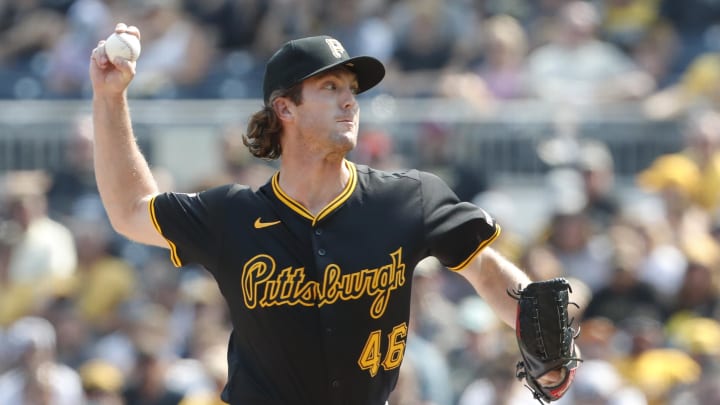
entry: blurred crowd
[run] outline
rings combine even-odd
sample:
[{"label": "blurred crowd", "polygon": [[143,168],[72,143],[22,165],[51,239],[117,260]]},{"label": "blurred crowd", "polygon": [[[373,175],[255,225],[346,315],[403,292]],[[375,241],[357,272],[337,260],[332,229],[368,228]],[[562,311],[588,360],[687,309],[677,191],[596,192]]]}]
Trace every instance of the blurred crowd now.
[{"label": "blurred crowd", "polygon": [[[684,148],[658,157],[632,179],[637,195],[629,200],[620,194],[611,150],[601,141],[578,134],[551,139],[573,152],[565,159],[550,159],[549,151],[537,150],[547,162],[544,186],[549,203],[535,232],[521,231],[517,221],[527,216],[500,184],[450,165],[434,137],[421,138],[420,156],[404,156],[388,135],[377,129],[362,131],[350,159],[384,169],[402,169],[410,160],[443,176],[463,200],[475,202],[493,215],[504,231],[492,246],[522,267],[534,280],[565,276],[572,285],[570,312],[584,359],[571,390],[557,405],[683,405],[720,403],[720,112],[709,109],[690,114],[680,128]],[[71,141],[66,145],[66,164],[55,170],[22,170],[3,173],[0,193],[0,404],[139,404],[217,405],[226,376],[226,348],[230,327],[227,310],[214,282],[205,270],[191,266],[175,270],[166,250],[138,245],[119,236],[109,226],[94,182],[91,119],[81,115],[74,122]],[[513,331],[502,323],[462,277],[446,269],[434,259],[426,259],[415,269],[409,337],[397,387],[391,398],[392,405],[529,405],[537,402],[514,374],[519,355]],[[218,172],[195,180],[190,192],[229,182],[237,182],[257,187],[267,181],[276,168],[270,163],[252,158],[241,143],[240,128],[231,125],[220,135],[217,156],[222,163]],[[175,180],[170,171],[154,167],[162,190],[172,190]]]},{"label": "blurred crowd", "polygon": [[[557,405],[687,405],[720,403],[720,116],[716,103],[720,96],[720,3],[700,0],[512,1],[428,0],[196,0],[25,0],[0,3],[0,99],[88,97],[87,66],[90,51],[118,20],[140,26],[144,48],[132,92],[138,98],[215,98],[258,97],[263,63],[270,51],[288,38],[324,32],[339,38],[352,54],[373,54],[388,64],[388,79],[374,91],[402,97],[459,97],[484,109],[502,101],[534,98],[567,104],[590,104],[631,100],[644,104],[648,115],[680,119],[683,148],[656,159],[631,179],[639,197],[629,200],[620,195],[612,151],[597,139],[559,134],[537,150],[547,164],[546,183],[550,205],[531,234],[517,230],[522,207],[487,177],[452,165],[446,139],[429,128],[414,156],[406,156],[379,127],[363,131],[350,159],[382,169],[404,168],[408,164],[441,174],[463,200],[475,202],[496,217],[504,231],[493,246],[537,279],[566,276],[573,286],[571,313],[584,359],[572,388]],[[0,405],[33,404],[149,404],[216,405],[226,377],[226,350],[230,327],[226,307],[213,280],[200,268],[173,269],[166,250],[135,245],[114,233],[107,220],[94,182],[91,120],[81,115],[74,121],[62,168],[2,173],[0,188]],[[409,338],[399,381],[390,405],[518,405],[538,403],[513,374],[519,355],[513,331],[502,324],[463,279],[430,258],[415,269]],[[259,187],[275,169],[271,163],[252,159],[241,144],[240,128],[225,127],[217,155],[223,169],[193,185],[196,191],[231,181]],[[172,172],[155,167],[162,190],[173,190]],[[565,159],[552,159],[556,150],[565,150]]]},{"label": "blurred crowd", "polygon": [[458,97],[483,107],[509,99],[535,99],[576,104],[600,103],[622,100],[644,100],[648,113],[663,117],[677,113],[696,103],[713,103],[719,101],[720,4],[704,0],[607,0],[585,1],[553,0],[267,0],[23,0],[0,2],[0,99],[89,98],[87,63],[91,49],[120,21],[140,27],[144,46],[137,77],[131,89],[135,98],[257,98],[265,61],[283,41],[304,35],[328,34],[340,39],[351,54],[371,54],[387,64],[389,73],[383,84],[371,93],[385,93],[401,97]]}]

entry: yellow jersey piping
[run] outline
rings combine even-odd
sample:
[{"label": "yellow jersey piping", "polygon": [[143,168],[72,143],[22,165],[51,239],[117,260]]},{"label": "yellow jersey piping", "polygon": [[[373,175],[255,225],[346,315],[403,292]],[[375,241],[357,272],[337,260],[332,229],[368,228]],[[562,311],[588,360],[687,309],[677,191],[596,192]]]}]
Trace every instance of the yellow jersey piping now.
[{"label": "yellow jersey piping", "polygon": [[179,257],[177,253],[177,248],[175,244],[164,236],[156,216],[154,202],[157,196],[153,196],[149,202],[149,211],[152,223],[155,228],[160,235],[165,239],[168,244],[170,248],[170,257],[171,261],[175,267],[182,267],[182,262]]},{"label": "yellow jersey piping", "polygon": [[344,163],[349,170],[350,176],[346,185],[342,192],[326,206],[315,216],[306,208],[301,204],[288,195],[280,188],[279,181],[279,172],[272,177],[272,188],[276,196],[286,205],[294,211],[305,218],[309,219],[313,225],[331,213],[349,199],[356,187],[357,183],[357,173],[355,165],[345,159]]},{"label": "yellow jersey piping", "polygon": [[495,231],[491,237],[482,242],[470,256],[465,260],[458,265],[453,267],[449,267],[450,270],[455,271],[459,271],[463,269],[468,266],[473,259],[487,246],[494,241],[498,237],[501,232],[500,226],[496,225]]}]

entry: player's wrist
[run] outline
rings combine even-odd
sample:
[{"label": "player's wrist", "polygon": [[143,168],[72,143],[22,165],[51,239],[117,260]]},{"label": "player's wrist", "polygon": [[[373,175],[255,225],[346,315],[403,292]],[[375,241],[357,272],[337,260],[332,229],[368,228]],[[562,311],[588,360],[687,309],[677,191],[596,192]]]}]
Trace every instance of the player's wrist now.
[{"label": "player's wrist", "polygon": [[116,90],[95,90],[93,94],[93,104],[100,107],[105,106],[112,108],[116,108],[119,103],[123,104],[127,102],[127,89],[118,91]]}]

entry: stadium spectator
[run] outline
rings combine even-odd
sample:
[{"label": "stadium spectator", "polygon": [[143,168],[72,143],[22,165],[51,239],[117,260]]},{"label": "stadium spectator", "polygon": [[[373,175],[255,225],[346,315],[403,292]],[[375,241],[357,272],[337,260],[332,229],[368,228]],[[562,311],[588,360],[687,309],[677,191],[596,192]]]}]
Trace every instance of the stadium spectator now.
[{"label": "stadium spectator", "polygon": [[69,367],[56,361],[55,355],[56,336],[54,326],[44,318],[34,317],[23,317],[15,322],[9,327],[6,338],[7,351],[14,357],[7,360],[13,365],[11,369],[0,376],[0,404],[36,404],[75,405],[84,403],[85,399],[80,378],[76,371]]},{"label": "stadium spectator", "polygon": [[494,99],[502,100],[527,98],[529,94],[528,81],[525,65],[528,49],[528,45],[525,30],[515,18],[505,15],[492,16],[484,21],[482,27],[483,57],[472,70],[478,74],[485,84]]},{"label": "stadium spectator", "polygon": [[229,125],[222,128],[217,145],[218,155],[220,156],[218,168],[210,174],[194,180],[194,184],[191,188],[198,191],[210,188],[217,185],[233,182],[247,185],[255,189],[263,185],[271,177],[275,170],[270,162],[260,162],[254,159],[242,142],[241,134],[244,129],[237,125]]},{"label": "stadium spectator", "polygon": [[666,403],[673,390],[699,381],[701,374],[701,367],[688,353],[676,348],[668,347],[666,335],[663,328],[663,324],[655,319],[640,317],[625,320],[620,328],[629,340],[627,352],[622,357],[614,359],[613,363],[624,379],[631,385],[641,390],[646,397],[649,405],[658,405]]},{"label": "stadium spectator", "polygon": [[609,41],[617,45],[626,52],[630,53],[656,25],[660,19],[660,5],[658,1],[654,0],[608,0],[600,3],[602,17],[600,27],[603,37]]},{"label": "stadium spectator", "polygon": [[[64,164],[56,169],[49,172],[50,184],[47,194],[49,211],[51,217],[61,222],[76,213],[84,199],[95,199],[99,201],[99,196],[95,182],[93,162],[93,139],[92,118],[88,115],[78,115],[72,122],[69,138],[63,152],[65,156]],[[104,211],[99,215],[104,216]]]},{"label": "stadium spectator", "polygon": [[87,95],[87,69],[83,62],[84,56],[94,48],[97,38],[107,34],[101,29],[110,24],[120,2],[115,2],[99,0],[70,0],[70,5],[65,15],[63,31],[53,40],[47,53],[47,66],[42,75],[43,83],[47,98],[79,98]]},{"label": "stadium spectator", "polygon": [[326,24],[324,32],[343,43],[350,55],[372,55],[382,61],[387,61],[392,57],[395,33],[393,29],[385,15],[388,11],[387,2],[379,1],[336,0],[327,3],[327,7],[323,8],[318,18]]},{"label": "stadium spectator", "polygon": [[131,404],[166,405],[179,405],[183,398],[182,394],[168,388],[166,379],[167,371],[169,366],[168,359],[163,358],[159,355],[160,351],[155,347],[139,347],[136,357],[136,365],[131,378],[123,393],[123,397],[126,403]]},{"label": "stadium spectator", "polygon": [[720,52],[706,52],[695,57],[686,69],[682,71],[678,78],[643,100],[643,109],[649,118],[661,120],[674,119],[681,119],[699,109],[717,109],[720,105],[720,73]]},{"label": "stadium spectator", "polygon": [[655,84],[649,74],[640,70],[631,59],[612,43],[601,40],[598,36],[599,15],[592,3],[583,1],[572,1],[562,7],[557,18],[558,29],[550,42],[531,51],[527,60],[531,87],[534,95],[542,100],[583,105],[613,101],[639,99],[650,93],[654,89]]},{"label": "stadium spectator", "polygon": [[634,405],[647,405],[648,403],[645,394],[637,388],[627,383],[614,366],[609,362],[602,360],[592,359],[584,362],[582,370],[576,375],[575,385],[569,393],[575,404],[592,405],[615,404]]},{"label": "stadium spectator", "polygon": [[720,317],[720,276],[715,269],[718,262],[717,252],[716,250],[712,262],[705,262],[698,259],[693,260],[689,260],[685,274],[678,291],[673,302],[672,310],[674,311],[673,315],[691,314],[697,316],[715,318]]},{"label": "stadium spectator", "polygon": [[95,332],[106,331],[113,328],[114,314],[133,297],[138,282],[135,271],[130,264],[112,252],[112,239],[114,235],[105,222],[75,218],[68,225],[74,235],[77,248],[78,266],[72,278],[68,283],[68,294],[80,316]]},{"label": "stadium spectator", "polygon": [[43,72],[42,61],[45,55],[51,51],[57,39],[65,30],[66,22],[62,10],[51,7],[49,3],[39,0],[31,0],[18,2],[6,2],[0,8],[2,23],[0,27],[0,98],[21,99],[41,98],[45,96],[42,81]]},{"label": "stadium spectator", "polygon": [[549,221],[547,229],[547,239],[539,239],[540,244],[546,246],[561,265],[563,276],[577,279],[588,287],[593,293],[608,285],[612,275],[612,269],[611,265],[612,255],[609,242],[605,234],[594,234],[590,217],[579,207],[568,207],[568,209],[558,206],[554,211]]},{"label": "stadium spectator", "polygon": [[260,24],[267,14],[271,7],[270,2],[258,0],[188,0],[183,2],[186,11],[195,18],[206,29],[210,31],[212,36],[217,37],[217,45],[219,49],[228,52],[238,49],[251,47],[257,36]]},{"label": "stadium spectator", "polygon": [[643,237],[632,227],[619,225],[615,225],[609,230],[613,241],[614,250],[611,276],[606,285],[595,291],[584,312],[584,316],[590,318],[600,317],[608,319],[618,325],[629,318],[643,316],[664,322],[668,315],[668,310],[651,284],[644,282],[638,275],[645,250]]},{"label": "stadium spectator", "polygon": [[678,198],[685,196],[688,204],[693,205],[709,213],[715,212],[720,206],[720,114],[716,111],[709,109],[704,109],[687,117],[685,125],[682,129],[684,144],[682,150],[676,153],[668,154],[657,157],[646,170],[640,173],[637,178],[639,185],[649,192],[662,193],[671,216],[675,216],[672,207],[678,204],[682,205],[675,210],[685,210]]},{"label": "stadium spectator", "polygon": [[72,276],[76,268],[77,260],[76,248],[72,234],[66,226],[48,217],[46,193],[48,182],[46,174],[41,171],[13,171],[5,173],[2,182],[1,210],[3,215],[2,227],[5,262],[0,281],[0,325],[6,325],[22,317],[41,310],[57,283]]},{"label": "stadium spectator", "polygon": [[[467,390],[477,391],[478,387],[470,387],[477,384],[479,379],[487,382],[493,380],[493,374],[501,371],[496,368],[500,358],[509,348],[504,345],[506,333],[502,328],[497,317],[490,311],[487,302],[472,296],[468,296],[458,303],[455,323],[460,327],[462,334],[462,339],[447,355],[450,366],[452,386],[456,398],[475,396]],[[496,398],[500,395],[491,389],[489,394],[488,399]]]},{"label": "stadium spectator", "polygon": [[418,1],[402,1],[396,4],[391,12],[390,21],[395,30],[393,53],[386,68],[387,72],[383,87],[386,91],[401,97],[431,97],[438,93],[436,78],[447,71],[456,70],[458,66],[452,66],[459,41],[459,30],[462,26],[459,11],[438,0],[422,0]]},{"label": "stadium spectator", "polygon": [[674,58],[673,69],[675,73],[683,72],[691,61],[701,54],[711,50],[714,44],[706,39],[712,39],[712,28],[717,22],[720,17],[720,5],[714,2],[709,2],[702,0],[688,0],[681,2],[670,0],[660,0],[660,17],[671,23],[677,33],[680,43],[679,52]]},{"label": "stadium spectator", "polygon": [[79,369],[83,389],[86,397],[89,404],[96,405],[123,405],[124,403],[120,392],[125,382],[123,374],[118,368],[107,362],[101,360],[93,359],[82,364]]},{"label": "stadium spectator", "polygon": [[48,182],[47,176],[42,171],[18,171],[6,173],[4,180],[4,207],[9,216],[6,218],[18,225],[21,233],[11,252],[9,266],[10,282],[38,282],[46,278],[56,278],[69,277],[74,271],[77,261],[74,242],[71,234],[66,226],[48,217],[46,193]]},{"label": "stadium spectator", "polygon": [[584,209],[593,224],[594,232],[604,232],[615,221],[620,214],[620,203],[615,180],[615,170],[613,157],[607,145],[603,142],[590,139],[585,139],[580,142],[576,165],[578,170],[582,176],[582,191],[586,201]]},{"label": "stadium spectator", "polygon": [[202,85],[208,74],[210,66],[216,59],[216,46],[208,32],[198,23],[194,17],[185,13],[181,0],[136,0],[130,8],[132,15],[129,19],[136,21],[136,25],[143,28],[142,62],[138,67],[134,86],[128,90],[134,97],[155,98],[173,98],[192,97],[194,92]]}]

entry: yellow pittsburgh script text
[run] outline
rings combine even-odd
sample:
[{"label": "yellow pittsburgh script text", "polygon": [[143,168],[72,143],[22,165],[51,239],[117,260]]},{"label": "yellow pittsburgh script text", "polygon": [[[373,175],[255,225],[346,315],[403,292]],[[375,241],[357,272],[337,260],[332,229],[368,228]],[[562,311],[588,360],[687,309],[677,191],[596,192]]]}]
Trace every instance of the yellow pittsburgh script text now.
[{"label": "yellow pittsburgh script text", "polygon": [[371,317],[377,319],[383,315],[387,307],[391,292],[405,285],[405,265],[402,261],[402,247],[390,255],[390,263],[382,266],[344,274],[338,265],[332,263],[326,267],[322,281],[306,280],[305,269],[289,267],[278,269],[273,257],[265,254],[258,255],[249,260],[243,267],[242,287],[245,304],[249,309],[284,305],[321,306],[341,301],[355,300],[365,296],[375,297],[369,310]]}]

